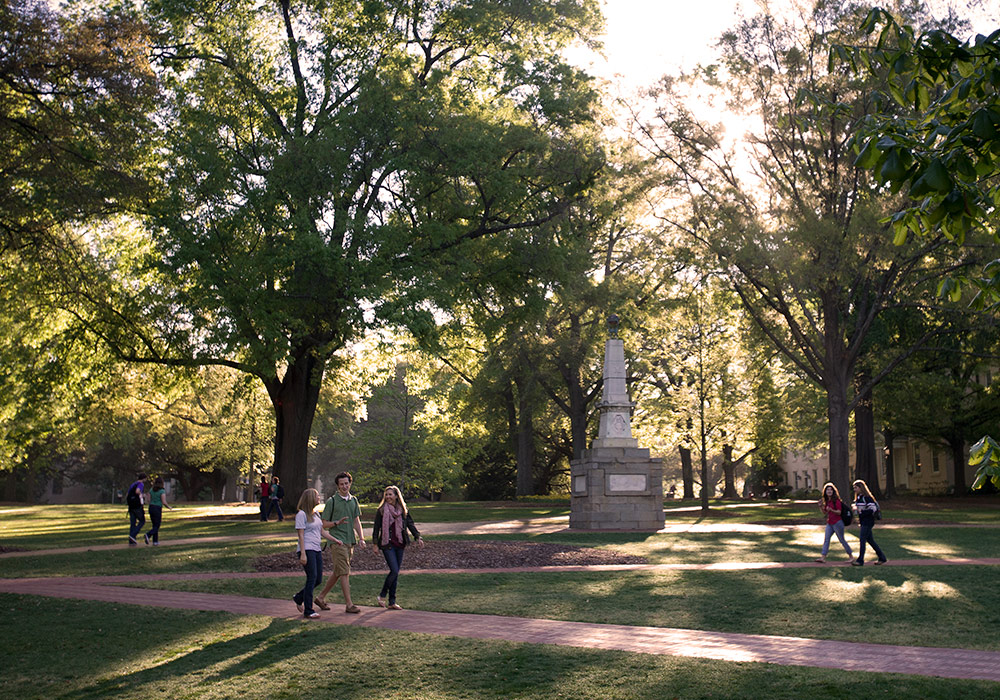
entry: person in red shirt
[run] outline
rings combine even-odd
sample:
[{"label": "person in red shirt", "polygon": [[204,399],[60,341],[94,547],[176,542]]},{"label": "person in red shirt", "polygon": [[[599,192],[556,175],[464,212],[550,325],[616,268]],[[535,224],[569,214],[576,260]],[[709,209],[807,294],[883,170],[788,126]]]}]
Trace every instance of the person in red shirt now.
[{"label": "person in red shirt", "polygon": [[825,534],[821,557],[815,560],[820,563],[825,563],[829,548],[832,534],[836,534],[847,554],[849,562],[853,563],[854,557],[851,549],[845,538],[845,529],[841,514],[842,503],[836,486],[829,482],[824,485],[822,499],[818,502],[826,520]]},{"label": "person in red shirt", "polygon": [[259,488],[260,498],[260,521],[267,521],[267,515],[269,507],[269,490],[270,486],[266,477],[261,477],[261,483]]}]

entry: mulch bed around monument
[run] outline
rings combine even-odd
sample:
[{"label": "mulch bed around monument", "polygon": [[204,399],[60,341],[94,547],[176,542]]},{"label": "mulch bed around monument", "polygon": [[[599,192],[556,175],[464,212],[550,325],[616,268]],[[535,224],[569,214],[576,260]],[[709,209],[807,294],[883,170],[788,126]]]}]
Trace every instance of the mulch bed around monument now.
[{"label": "mulch bed around monument", "polygon": [[[621,564],[644,564],[648,561],[643,557],[602,549],[580,547],[550,543],[536,543],[501,541],[462,541],[432,540],[422,549],[412,545],[407,547],[404,560],[404,569],[448,569],[509,568],[528,566],[559,566]],[[256,571],[301,571],[301,565],[294,552],[290,552],[263,556],[252,560]],[[352,561],[352,571],[387,571],[382,553],[377,549],[369,546],[364,548],[356,547]],[[324,558],[327,568],[330,562],[328,553]]]}]

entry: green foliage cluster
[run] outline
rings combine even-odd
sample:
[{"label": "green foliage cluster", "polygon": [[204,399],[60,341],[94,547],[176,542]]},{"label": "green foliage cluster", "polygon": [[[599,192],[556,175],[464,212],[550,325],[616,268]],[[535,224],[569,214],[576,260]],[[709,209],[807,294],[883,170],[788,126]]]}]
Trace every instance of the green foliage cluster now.
[{"label": "green foliage cluster", "polygon": [[[891,216],[897,244],[910,235],[933,235],[939,232],[961,245],[972,230],[981,230],[998,237],[995,212],[1000,205],[1000,68],[1000,29],[964,42],[941,28],[919,31],[881,9],[873,9],[861,26],[864,34],[877,37],[874,46],[861,48],[835,47],[830,58],[887,78],[886,86],[879,94],[879,111],[867,117],[857,137],[857,166],[872,172],[876,180],[894,192],[902,190],[915,202]],[[976,286],[992,295],[998,286],[995,263],[985,266],[986,277]],[[957,302],[961,297],[961,285],[951,280],[942,284],[942,293]]]}]

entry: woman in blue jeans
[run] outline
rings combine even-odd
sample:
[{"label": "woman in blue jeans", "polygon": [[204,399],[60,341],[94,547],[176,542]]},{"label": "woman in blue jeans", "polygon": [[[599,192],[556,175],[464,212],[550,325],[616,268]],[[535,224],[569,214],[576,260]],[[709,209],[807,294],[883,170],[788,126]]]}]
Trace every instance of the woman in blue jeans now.
[{"label": "woman in blue jeans", "polygon": [[424,543],[409,513],[399,488],[391,484],[385,489],[382,500],[375,515],[372,537],[372,542],[381,549],[390,571],[384,581],[381,592],[377,597],[377,604],[381,607],[396,610],[402,609],[396,602],[396,593],[398,578],[403,558],[404,549],[410,542],[408,532],[412,533],[419,547],[423,547]]},{"label": "woman in blue jeans", "polygon": [[860,550],[858,558],[851,564],[855,566],[863,566],[866,548],[866,544],[870,544],[877,555],[877,560],[875,564],[880,565],[886,563],[887,559],[873,537],[872,532],[876,518],[876,513],[880,510],[877,502],[872,495],[866,483],[862,480],[857,480],[852,483],[855,495],[854,509],[858,515],[860,530],[859,534]]},{"label": "woman in blue jeans", "polygon": [[339,540],[328,533],[323,527],[323,521],[315,511],[320,501],[318,492],[311,488],[303,491],[298,503],[298,511],[295,517],[295,525],[298,541],[297,553],[306,575],[306,585],[293,596],[293,601],[306,618],[314,619],[320,616],[313,610],[313,590],[321,582],[323,573],[321,542],[323,538],[342,544]]}]

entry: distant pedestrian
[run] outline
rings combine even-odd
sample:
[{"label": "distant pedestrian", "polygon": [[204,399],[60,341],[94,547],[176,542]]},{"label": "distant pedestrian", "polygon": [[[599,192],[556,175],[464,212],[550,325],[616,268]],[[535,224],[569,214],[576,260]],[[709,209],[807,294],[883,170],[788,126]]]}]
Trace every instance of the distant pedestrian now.
[{"label": "distant pedestrian", "polygon": [[859,557],[851,564],[863,567],[866,548],[866,543],[871,545],[877,556],[876,565],[887,563],[887,559],[873,537],[872,532],[875,520],[881,518],[880,507],[872,495],[866,483],[862,480],[857,480],[852,483],[855,495],[854,509],[858,515],[860,531],[859,533],[860,547]]},{"label": "distant pedestrian", "polygon": [[283,521],[283,513],[281,507],[281,501],[284,495],[284,490],[280,483],[279,477],[274,476],[268,492],[269,500],[269,505],[267,514],[265,519],[269,520],[271,512],[276,510],[279,522]]},{"label": "distant pedestrian", "polygon": [[397,585],[405,548],[410,542],[408,533],[412,533],[419,547],[423,547],[424,543],[410,515],[400,490],[395,485],[390,485],[385,490],[375,516],[372,535],[372,543],[381,549],[390,571],[383,583],[381,591],[376,600],[380,607],[397,610],[401,609],[396,600]]},{"label": "distant pedestrian", "polygon": [[339,581],[345,601],[345,613],[360,613],[360,608],[352,602],[350,587],[350,565],[354,545],[365,546],[360,518],[361,512],[357,498],[349,492],[353,479],[349,472],[340,472],[335,477],[336,493],[326,501],[322,517],[325,527],[331,528],[331,533],[338,543],[331,548],[333,567],[331,576],[316,599],[316,604],[323,610],[329,610],[326,598],[333,586]]},{"label": "distant pedestrian", "polygon": [[845,538],[845,526],[841,512],[843,504],[840,498],[839,492],[834,484],[827,482],[823,488],[823,494],[819,504],[826,521],[824,540],[821,557],[815,561],[825,563],[832,535],[835,534],[847,553],[849,562],[854,562],[854,557],[851,549]]},{"label": "distant pedestrian", "polygon": [[313,608],[313,591],[322,579],[323,567],[321,545],[321,539],[325,538],[337,543],[341,543],[324,530],[322,520],[315,512],[320,500],[318,492],[311,488],[303,491],[298,502],[298,510],[295,517],[295,526],[298,540],[297,553],[306,575],[306,582],[303,588],[293,596],[293,601],[306,618],[314,619],[320,617]]},{"label": "distant pedestrian", "polygon": [[157,477],[150,492],[148,509],[152,526],[149,532],[144,535],[145,544],[149,545],[151,539],[154,546],[158,546],[158,534],[162,519],[162,513],[163,507],[172,508],[167,502],[166,497],[164,480],[160,477]]},{"label": "distant pedestrian", "polygon": [[145,523],[145,517],[143,508],[144,502],[143,496],[145,483],[147,476],[145,473],[141,472],[137,475],[137,479],[129,487],[126,493],[126,502],[128,509],[130,524],[128,542],[129,546],[136,546],[137,542],[136,537],[141,530]]},{"label": "distant pedestrian", "polygon": [[260,511],[260,521],[267,521],[270,503],[269,496],[269,485],[266,477],[261,477],[261,481],[259,489]]}]

